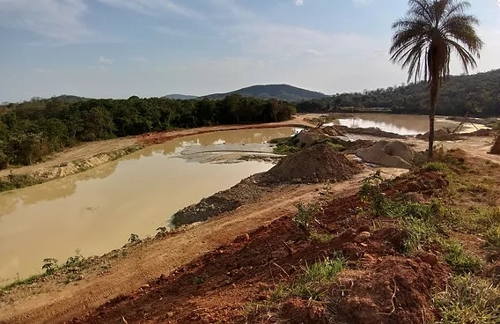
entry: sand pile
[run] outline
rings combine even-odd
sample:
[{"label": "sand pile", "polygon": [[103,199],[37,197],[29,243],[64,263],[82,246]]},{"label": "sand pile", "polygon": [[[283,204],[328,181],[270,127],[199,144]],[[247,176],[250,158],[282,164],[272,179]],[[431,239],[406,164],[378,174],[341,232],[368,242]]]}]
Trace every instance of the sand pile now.
[{"label": "sand pile", "polygon": [[490,152],[490,154],[495,154],[500,155],[500,136],[499,134],[496,138],[496,139]]},{"label": "sand pile", "polygon": [[402,168],[408,169],[411,168],[411,163],[415,155],[415,151],[405,144],[399,141],[388,142],[386,141],[381,141],[368,148],[364,148],[357,150],[355,154],[366,162],[389,167]]},{"label": "sand pile", "polygon": [[346,180],[352,178],[352,176],[360,172],[362,168],[354,162],[350,161],[343,155],[328,145],[322,144],[318,144],[294,154],[288,156],[284,158],[266,174],[267,181],[273,182],[284,183],[290,182],[295,183],[316,183],[329,180],[333,182]]}]

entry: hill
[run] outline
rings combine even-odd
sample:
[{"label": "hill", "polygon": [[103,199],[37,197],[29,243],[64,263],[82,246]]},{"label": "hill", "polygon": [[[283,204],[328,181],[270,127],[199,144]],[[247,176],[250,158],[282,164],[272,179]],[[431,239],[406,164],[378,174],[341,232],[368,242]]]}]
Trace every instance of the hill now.
[{"label": "hill", "polygon": [[284,84],[271,84],[269,85],[256,85],[225,93],[220,93],[203,96],[203,98],[216,99],[222,99],[231,94],[239,94],[245,97],[253,97],[263,99],[268,99],[272,98],[292,102],[297,102],[305,100],[310,100],[328,97],[325,94],[296,87]]},{"label": "hill", "polygon": [[191,95],[175,94],[170,94],[165,96],[162,98],[171,99],[188,100],[195,99],[199,97]]},{"label": "hill", "polygon": [[[428,88],[426,82],[419,82],[397,87],[353,93],[344,93],[297,104],[297,112],[314,112],[333,110],[361,110],[378,110],[384,108],[394,113],[426,114],[428,110]],[[441,89],[439,95],[436,114],[462,116],[469,112],[478,117],[500,116],[500,69],[470,75],[450,76]]]}]

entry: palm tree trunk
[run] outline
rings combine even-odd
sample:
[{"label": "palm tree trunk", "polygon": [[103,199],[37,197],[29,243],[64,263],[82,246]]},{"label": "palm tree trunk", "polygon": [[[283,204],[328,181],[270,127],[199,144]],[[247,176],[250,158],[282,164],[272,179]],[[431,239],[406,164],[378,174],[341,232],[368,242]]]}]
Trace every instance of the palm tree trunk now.
[{"label": "palm tree trunk", "polygon": [[428,155],[429,159],[433,157],[434,132],[434,125],[436,105],[438,95],[439,85],[439,77],[438,76],[431,78],[430,93],[430,99],[429,122],[429,144]]}]

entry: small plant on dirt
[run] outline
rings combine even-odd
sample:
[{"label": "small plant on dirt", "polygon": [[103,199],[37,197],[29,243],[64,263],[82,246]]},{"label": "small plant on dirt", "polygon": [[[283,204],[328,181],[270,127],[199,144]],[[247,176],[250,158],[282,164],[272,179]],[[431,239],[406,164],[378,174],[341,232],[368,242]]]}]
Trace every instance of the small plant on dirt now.
[{"label": "small plant on dirt", "polygon": [[358,193],[360,197],[362,202],[371,204],[373,212],[376,217],[386,216],[388,206],[388,202],[385,196],[380,187],[383,181],[379,170],[374,174],[364,179],[361,187]]},{"label": "small plant on dirt", "polygon": [[291,290],[291,294],[300,297],[313,300],[319,300],[324,295],[331,284],[336,278],[338,273],[345,269],[346,265],[346,260],[340,256],[335,258],[326,258],[322,261],[309,265],[307,264],[301,268],[305,272],[298,277],[292,286]]},{"label": "small plant on dirt", "polygon": [[193,279],[192,280],[195,285],[199,286],[201,285],[206,281],[207,277],[206,275],[200,275],[202,276],[197,276],[193,277]]},{"label": "small plant on dirt", "polygon": [[441,314],[442,320],[438,323],[455,324],[461,324],[465,323],[472,324],[495,324],[500,323],[500,289],[487,280],[469,275],[453,277],[450,283],[445,291],[437,294],[434,298],[434,303]]},{"label": "small plant on dirt", "polygon": [[137,234],[132,233],[129,238],[128,241],[131,244],[136,244],[141,242],[141,240]]},{"label": "small plant on dirt", "polygon": [[166,227],[162,226],[156,229],[157,232],[156,237],[165,237],[167,235],[168,231]]},{"label": "small plant on dirt", "polygon": [[486,232],[485,237],[485,247],[496,250],[500,251],[500,226],[496,226],[496,227],[491,228]]},{"label": "small plant on dirt", "polygon": [[57,267],[58,260],[54,258],[47,258],[43,260],[43,264],[42,269],[45,270],[46,274],[49,275],[53,274],[55,270],[56,270],[58,266]]},{"label": "small plant on dirt", "polygon": [[479,260],[465,251],[461,243],[454,241],[448,240],[443,242],[442,243],[443,249],[445,253],[445,261],[458,273],[472,273],[479,269],[481,264]]},{"label": "small plant on dirt", "polygon": [[321,233],[315,230],[311,230],[310,233],[310,238],[315,241],[322,243],[326,243],[331,241],[335,236],[331,234],[327,233]]},{"label": "small plant on dirt", "polygon": [[296,215],[293,219],[293,223],[298,227],[303,230],[308,230],[315,218],[315,216],[323,211],[322,207],[319,203],[315,202],[316,203],[307,203],[309,204],[298,203],[296,206],[298,211]]}]

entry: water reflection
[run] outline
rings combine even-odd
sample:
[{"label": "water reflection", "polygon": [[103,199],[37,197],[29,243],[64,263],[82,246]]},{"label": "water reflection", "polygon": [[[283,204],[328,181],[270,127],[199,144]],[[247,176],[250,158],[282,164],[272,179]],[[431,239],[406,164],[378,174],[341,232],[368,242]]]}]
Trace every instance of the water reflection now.
[{"label": "water reflection", "polygon": [[[429,128],[429,124],[428,117],[423,115],[401,115],[379,114],[354,114],[355,117],[339,119],[329,124],[334,124],[351,127],[368,128],[373,127],[378,128],[384,131],[396,133],[402,135],[415,135],[427,132]],[[455,128],[458,124],[457,122],[446,120],[445,117],[436,117],[435,124],[436,129],[448,127],[449,128]]]},{"label": "water reflection", "polygon": [[39,272],[42,260],[48,256],[64,261],[79,248],[85,256],[101,254],[123,245],[132,232],[142,237],[154,234],[157,227],[168,223],[168,218],[179,209],[221,190],[228,188],[251,174],[267,170],[273,165],[259,162],[246,162],[225,165],[189,163],[182,159],[171,158],[188,146],[218,143],[262,143],[277,137],[291,136],[295,131],[290,128],[219,132],[187,137],[152,146],[117,160],[82,173],[20,190],[0,194],[0,281],[4,278],[11,280],[18,273],[23,277]]}]

